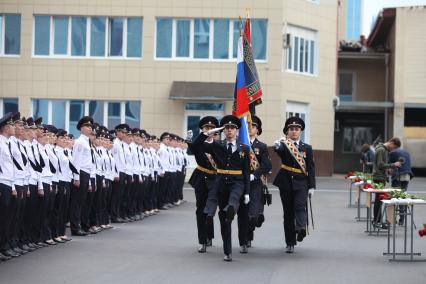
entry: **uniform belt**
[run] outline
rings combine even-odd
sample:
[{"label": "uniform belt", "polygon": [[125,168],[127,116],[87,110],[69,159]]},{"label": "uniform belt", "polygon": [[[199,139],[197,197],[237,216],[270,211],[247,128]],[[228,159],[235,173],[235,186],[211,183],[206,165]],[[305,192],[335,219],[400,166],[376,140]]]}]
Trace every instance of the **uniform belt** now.
[{"label": "uniform belt", "polygon": [[212,174],[212,175],[216,174],[216,171],[215,170],[211,170],[200,166],[197,166],[196,169],[198,169],[200,171],[208,174]]},{"label": "uniform belt", "polygon": [[217,169],[217,173],[221,174],[236,175],[242,175],[242,170],[229,170]]},{"label": "uniform belt", "polygon": [[303,173],[301,169],[296,168],[288,166],[284,164],[282,164],[281,167],[282,169],[292,172],[301,174]]}]

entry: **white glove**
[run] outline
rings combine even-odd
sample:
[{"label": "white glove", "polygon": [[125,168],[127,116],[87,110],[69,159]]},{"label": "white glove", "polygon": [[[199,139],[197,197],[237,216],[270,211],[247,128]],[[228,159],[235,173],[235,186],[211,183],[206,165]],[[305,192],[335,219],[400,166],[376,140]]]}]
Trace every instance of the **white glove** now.
[{"label": "white glove", "polygon": [[249,195],[247,194],[245,194],[244,197],[244,204],[248,204],[250,201]]},{"label": "white glove", "polygon": [[186,139],[184,140],[188,141],[191,141],[193,136],[193,134],[192,130],[188,130],[190,131],[187,131]]},{"label": "white glove", "polygon": [[255,179],[255,178],[254,174],[250,174],[250,181],[256,180]]},{"label": "white glove", "polygon": [[280,140],[276,140],[274,143],[275,150],[276,149],[278,149],[280,147],[281,143],[281,141]]},{"label": "white glove", "polygon": [[223,127],[215,128],[210,130],[206,132],[206,135],[210,135],[220,131],[225,128],[224,127],[223,125]]},{"label": "white glove", "polygon": [[314,190],[312,187],[310,190],[309,188],[308,195],[308,196],[312,197],[314,194]]}]

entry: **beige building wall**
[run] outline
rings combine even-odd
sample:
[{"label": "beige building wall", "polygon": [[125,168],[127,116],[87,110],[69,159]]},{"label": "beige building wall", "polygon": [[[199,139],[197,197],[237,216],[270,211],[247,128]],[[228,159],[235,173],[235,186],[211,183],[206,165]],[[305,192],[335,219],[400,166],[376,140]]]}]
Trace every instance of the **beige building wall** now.
[{"label": "beige building wall", "polygon": [[374,60],[367,60],[359,59],[357,60],[341,60],[339,63],[339,71],[352,71],[356,73],[355,94],[353,101],[385,101],[385,74],[383,71],[385,64],[382,59]]},{"label": "beige building wall", "polygon": [[[125,100],[141,100],[140,118],[142,127],[150,133],[161,134],[165,129],[184,136],[184,127],[185,101],[169,100],[172,81],[226,82],[234,83],[236,74],[236,62],[214,62],[163,60],[154,60],[154,54],[156,17],[209,18],[230,18],[245,17],[247,7],[252,19],[259,18],[268,19],[267,32],[267,61],[256,63],[264,95],[263,104],[257,107],[257,113],[264,122],[262,140],[270,145],[282,135],[282,129],[286,116],[287,101],[307,103],[309,107],[309,116],[310,142],[316,150],[324,151],[331,155],[333,150],[333,126],[334,116],[332,100],[336,93],[337,37],[337,2],[330,0],[313,1],[305,0],[246,0],[242,1],[220,0],[160,0],[101,0],[69,0],[65,1],[51,0],[0,0],[0,13],[21,13],[21,54],[17,57],[0,57],[0,97],[19,97],[19,109],[26,116],[31,115],[31,99],[39,98],[60,99]],[[143,46],[142,59],[135,60],[117,59],[32,58],[33,14],[62,15],[108,16],[143,16]],[[285,72],[284,63],[283,34],[287,23],[318,31],[318,74],[311,76]],[[226,102],[225,113],[231,113],[232,102]]]},{"label": "beige building wall", "polygon": [[395,69],[394,94],[395,106],[394,129],[394,133],[404,133],[404,107],[406,103],[413,104],[426,105],[426,53],[424,52],[426,49],[426,7],[411,7],[409,8],[397,8],[395,24],[396,33],[394,50],[395,54]]},{"label": "beige building wall", "polygon": [[315,149],[331,151],[333,149],[334,121],[334,110],[332,105],[332,101],[336,93],[337,51],[337,1],[319,1],[319,4],[308,1],[288,0],[284,9],[284,23],[311,29],[318,32],[319,42],[318,50],[319,54],[318,59],[318,71],[316,75],[311,76],[295,74],[284,71],[282,75],[282,86],[281,95],[283,99],[283,110],[287,101],[301,102],[309,104],[310,118],[309,116],[310,130],[310,142]]}]

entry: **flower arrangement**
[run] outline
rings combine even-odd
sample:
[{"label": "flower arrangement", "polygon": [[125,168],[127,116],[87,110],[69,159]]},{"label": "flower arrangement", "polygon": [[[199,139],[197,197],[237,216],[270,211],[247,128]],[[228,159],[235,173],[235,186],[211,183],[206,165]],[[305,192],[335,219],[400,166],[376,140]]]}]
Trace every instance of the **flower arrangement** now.
[{"label": "flower arrangement", "polygon": [[426,224],[423,224],[423,228],[418,231],[418,232],[421,238],[422,237],[426,235]]},{"label": "flower arrangement", "polygon": [[390,197],[393,199],[418,199],[418,197],[414,195],[410,194],[406,192],[400,191],[393,191],[390,193]]}]

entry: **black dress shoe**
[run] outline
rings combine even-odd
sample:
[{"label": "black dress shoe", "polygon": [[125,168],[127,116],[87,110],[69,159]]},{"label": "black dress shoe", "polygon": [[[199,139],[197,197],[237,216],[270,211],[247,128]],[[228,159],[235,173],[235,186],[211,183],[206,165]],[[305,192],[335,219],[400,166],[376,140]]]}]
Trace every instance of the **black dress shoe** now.
[{"label": "black dress shoe", "polygon": [[24,245],[20,246],[20,249],[25,250],[29,252],[35,250],[31,248],[26,244],[22,244]]},{"label": "black dress shoe", "polygon": [[207,246],[208,247],[212,246],[212,239],[207,239],[206,247]]},{"label": "black dress shoe", "polygon": [[298,242],[302,242],[303,240],[306,236],[306,230],[304,229],[300,229],[298,232],[297,236],[297,240]]},{"label": "black dress shoe", "polygon": [[198,248],[198,252],[201,253],[205,253],[206,251],[206,244],[204,244],[200,245],[200,247]]},{"label": "black dress shoe", "polygon": [[233,261],[232,260],[232,255],[230,254],[228,254],[224,256],[224,261],[229,262]]},{"label": "black dress shoe", "polygon": [[252,244],[251,246],[251,241],[247,241],[247,248],[251,248]]},{"label": "black dress shoe", "polygon": [[290,245],[289,244],[286,248],[286,253],[290,253],[289,254],[294,252],[294,246]]},{"label": "black dress shoe", "polygon": [[21,255],[23,255],[29,252],[27,251],[22,250],[18,247],[14,247],[16,248],[12,248],[13,251]]},{"label": "black dress shoe", "polygon": [[17,253],[10,249],[9,250],[3,251],[2,254],[9,257],[18,257],[21,255]]},{"label": "black dress shoe", "polygon": [[5,254],[0,253],[0,261],[6,261],[11,259],[12,257],[4,255]]},{"label": "black dress shoe", "polygon": [[243,254],[247,254],[248,252],[247,245],[243,245],[241,246],[240,247],[240,253]]},{"label": "black dress shoe", "polygon": [[72,235],[77,236],[85,236],[88,234],[82,230],[77,230],[79,231],[72,232]]},{"label": "black dress shoe", "polygon": [[42,242],[39,242],[35,245],[39,246],[39,248],[47,247],[48,245]]},{"label": "black dress shoe", "polygon": [[235,215],[235,211],[234,207],[230,205],[229,207],[228,205],[228,208],[226,212],[226,221],[230,223],[233,221]]},{"label": "black dress shoe", "polygon": [[40,248],[34,243],[31,242],[27,244],[29,248],[36,249]]}]

